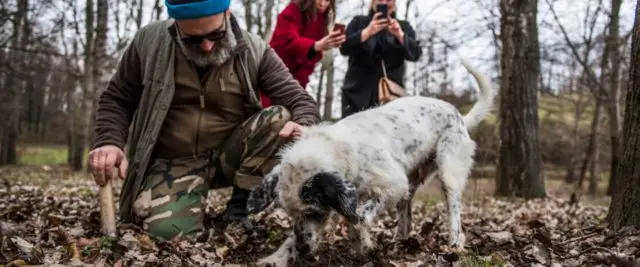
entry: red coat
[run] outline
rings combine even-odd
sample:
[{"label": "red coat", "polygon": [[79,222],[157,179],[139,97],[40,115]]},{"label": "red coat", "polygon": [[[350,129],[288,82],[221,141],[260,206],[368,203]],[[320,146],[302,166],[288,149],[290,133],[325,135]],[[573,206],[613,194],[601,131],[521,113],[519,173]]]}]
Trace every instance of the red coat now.
[{"label": "red coat", "polygon": [[[314,56],[310,58],[309,53],[316,41],[321,39],[327,34],[325,14],[318,14],[315,19],[309,23],[305,23],[304,18],[297,4],[291,2],[285,8],[277,17],[276,25],[269,44],[275,51],[283,61],[297,81],[305,88],[314,69],[316,64],[322,57],[322,52],[316,52]],[[262,94],[262,102],[265,107],[271,104],[266,96]]]}]

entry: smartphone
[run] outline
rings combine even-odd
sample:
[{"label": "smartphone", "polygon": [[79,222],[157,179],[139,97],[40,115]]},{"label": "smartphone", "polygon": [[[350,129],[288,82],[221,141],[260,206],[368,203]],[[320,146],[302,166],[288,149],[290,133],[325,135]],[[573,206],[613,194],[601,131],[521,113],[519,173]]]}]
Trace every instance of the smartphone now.
[{"label": "smartphone", "polygon": [[388,15],[388,8],[387,4],[377,4],[376,7],[376,12],[380,12],[382,13],[382,17],[385,17],[385,19]]},{"label": "smartphone", "polygon": [[345,30],[345,26],[344,24],[336,23],[335,22],[333,30],[334,32],[336,31],[340,31],[340,34],[343,34]]}]

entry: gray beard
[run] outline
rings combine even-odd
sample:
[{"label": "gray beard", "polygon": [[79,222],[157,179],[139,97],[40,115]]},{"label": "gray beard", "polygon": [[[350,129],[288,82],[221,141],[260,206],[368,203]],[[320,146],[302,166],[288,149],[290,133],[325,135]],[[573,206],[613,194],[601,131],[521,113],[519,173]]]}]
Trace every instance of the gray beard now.
[{"label": "gray beard", "polygon": [[206,67],[210,66],[214,67],[218,67],[227,61],[231,57],[232,51],[237,47],[237,41],[234,33],[230,26],[230,22],[226,21],[228,26],[226,35],[222,40],[215,42],[215,49],[210,53],[206,53],[201,50],[200,46],[191,46],[187,45],[179,38],[177,38],[180,49],[185,57],[199,67]]}]

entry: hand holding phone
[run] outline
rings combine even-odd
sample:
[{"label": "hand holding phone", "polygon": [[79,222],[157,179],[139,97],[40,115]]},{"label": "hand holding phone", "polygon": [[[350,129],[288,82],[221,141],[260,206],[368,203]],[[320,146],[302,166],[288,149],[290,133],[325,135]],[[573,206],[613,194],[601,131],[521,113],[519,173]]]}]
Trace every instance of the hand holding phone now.
[{"label": "hand holding phone", "polygon": [[377,4],[376,7],[376,12],[378,12],[382,13],[382,16],[386,18],[388,17],[388,5],[386,4]]},{"label": "hand holding phone", "polygon": [[[362,31],[361,36],[361,41],[365,41],[379,32],[388,28],[390,24],[390,22],[389,18],[385,16],[382,12],[377,11],[370,22],[368,26]],[[385,7],[381,9],[386,9],[387,5],[382,5]]]},{"label": "hand holding phone", "polygon": [[345,42],[346,38],[344,34],[345,28],[345,24],[335,23],[332,31],[314,44],[315,51],[322,51],[333,48],[337,48]]},{"label": "hand holding phone", "polygon": [[333,32],[338,31],[339,31],[339,34],[344,34],[345,29],[345,25],[343,24],[338,23],[334,24]]}]

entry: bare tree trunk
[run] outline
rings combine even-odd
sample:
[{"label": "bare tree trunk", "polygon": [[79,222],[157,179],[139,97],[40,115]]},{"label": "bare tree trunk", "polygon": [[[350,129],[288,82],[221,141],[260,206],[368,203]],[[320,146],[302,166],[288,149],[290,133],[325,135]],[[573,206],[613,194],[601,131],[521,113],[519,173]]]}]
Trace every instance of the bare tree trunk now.
[{"label": "bare tree trunk", "polygon": [[[0,141],[0,165],[8,165],[17,164],[17,145],[20,110],[20,102],[19,97],[22,86],[22,82],[16,79],[15,73],[6,75],[4,85],[6,89],[4,93],[6,98],[4,102],[7,104],[5,112],[6,116],[2,129],[2,135]],[[18,0],[17,5],[18,9],[13,19],[14,33],[11,39],[11,45],[15,47],[24,47],[25,43],[27,39],[26,32],[28,12],[28,0]],[[21,69],[20,64],[25,62],[26,58],[17,56],[23,54],[19,52],[9,54],[10,62],[15,62],[19,66],[15,69]]]},{"label": "bare tree trunk", "polygon": [[[591,75],[592,71],[589,65],[584,63],[589,61],[591,51],[594,45],[593,40],[594,30],[597,20],[602,9],[602,0],[598,0],[595,10],[591,13],[592,5],[586,5],[586,14],[584,18],[585,29],[583,31],[584,55],[580,57],[575,47],[565,34],[565,40],[567,44],[572,50],[577,61],[583,67],[583,71],[580,77],[580,88],[596,88],[598,85]],[[593,151],[596,150],[596,141],[593,129],[599,125],[599,120],[594,119],[600,118],[602,101],[602,97],[599,89],[590,89],[593,95],[596,103],[595,115],[592,119],[592,127],[587,144],[586,155],[579,152],[578,140],[581,138],[578,135],[578,113],[585,109],[579,102],[576,106],[576,122],[574,129],[574,158],[582,157],[582,164],[579,172],[577,190],[582,190],[582,186],[588,169],[593,159]],[[568,172],[566,179],[567,184],[576,179],[570,179]],[[551,4],[547,1],[550,6],[555,18],[559,22]],[[561,31],[566,33],[562,24],[559,24]],[[574,171],[572,166],[571,172]]]},{"label": "bare tree trunk", "polygon": [[323,120],[327,121],[332,119],[332,108],[333,104],[334,86],[334,73],[333,58],[332,51],[327,51],[327,56],[329,57],[328,61],[329,61],[326,71],[327,72],[326,87],[325,95],[324,106]]},{"label": "bare tree trunk", "polygon": [[514,196],[528,198],[546,197],[544,180],[541,171],[540,147],[538,137],[539,128],[537,92],[537,85],[540,73],[540,56],[538,40],[537,17],[537,0],[528,0],[516,1],[500,0],[501,20],[501,40],[502,46],[500,100],[500,133],[501,139],[498,172],[495,192],[497,196]]},{"label": "bare tree trunk", "polygon": [[[599,165],[599,161],[600,147],[598,143],[599,130],[601,118],[602,118],[601,111],[598,111],[596,115],[594,115],[594,128],[592,129],[593,133],[592,132],[593,139],[592,144],[593,142],[593,148],[591,152],[590,169],[590,177],[588,189],[588,194],[595,195],[597,188],[597,181],[599,177],[600,170]],[[597,108],[601,110],[601,107]]]},{"label": "bare tree trunk", "polygon": [[[572,152],[571,158],[568,162],[564,182],[570,184],[576,182],[575,169],[575,165],[577,164],[579,152],[579,134],[580,134],[579,130],[580,122],[584,108],[583,99],[584,97],[583,90],[576,90],[575,82],[576,84],[575,78],[571,78],[569,88],[571,94],[576,93],[578,94],[578,98],[575,103],[574,115],[575,114],[571,140]],[[572,64],[572,74],[575,68],[575,64]]]},{"label": "bare tree trunk", "polygon": [[258,14],[258,17],[252,22],[257,26],[257,30],[256,33],[262,37],[264,38],[265,34],[265,31],[263,27],[263,23],[261,18],[260,15],[262,12],[263,7],[264,3],[261,1],[255,1],[256,8],[256,12],[254,13]]},{"label": "bare tree trunk", "polygon": [[275,10],[275,0],[265,0],[265,8],[264,12],[265,20],[264,29],[265,27],[265,32],[263,37],[268,43],[271,38],[273,30],[273,10]]},{"label": "bare tree trunk", "polygon": [[[585,155],[579,152],[580,151],[578,143],[579,143],[579,131],[580,114],[585,110],[581,100],[583,95],[582,92],[582,87],[591,87],[595,86],[588,77],[588,72],[584,67],[579,80],[580,90],[575,91],[579,93],[580,99],[576,105],[576,120],[574,126],[574,143],[573,141],[574,152],[567,175],[564,180],[568,183],[572,183],[575,182],[574,173],[574,162],[579,161],[579,155]],[[586,9],[586,13],[584,21],[585,25],[585,34],[583,37],[583,41],[585,46],[583,58],[588,62],[590,57],[591,51],[593,47],[593,41],[594,27],[600,10],[599,5],[592,15],[591,12],[591,5],[587,5]],[[584,164],[580,174],[578,178],[579,181],[583,181],[586,166]],[[599,96],[593,95],[597,102]],[[586,161],[591,158],[586,158],[585,163],[587,165]],[[593,19],[589,22],[590,17]],[[580,189],[582,184],[580,183]],[[572,90],[573,92],[573,85]]]},{"label": "bare tree trunk", "polygon": [[91,115],[86,113],[91,111],[92,107],[91,99],[94,91],[94,44],[94,33],[95,29],[94,24],[94,4],[93,0],[86,0],[85,27],[86,32],[85,36],[84,59],[83,66],[84,64],[83,83],[83,92],[81,101],[80,110],[81,111],[76,114],[84,116],[80,116],[76,123],[77,127],[75,130],[77,131],[78,137],[76,144],[74,147],[74,156],[72,159],[72,169],[78,171],[83,169],[84,150],[90,142],[88,141],[90,131],[89,127],[91,123]]},{"label": "bare tree trunk", "polygon": [[586,176],[587,170],[594,159],[594,154],[597,149],[597,134],[600,122],[601,115],[602,111],[602,101],[596,97],[595,102],[595,106],[594,113],[591,125],[591,130],[586,151],[581,168],[578,185],[578,188],[582,188],[583,183]]},{"label": "bare tree trunk", "polygon": [[440,85],[440,94],[443,95],[447,95],[447,94],[449,87],[449,76],[448,72],[449,64],[448,65],[449,50],[448,46],[443,46],[443,53],[442,51],[443,58],[443,62],[444,62],[441,68],[442,76],[443,76],[442,81]]},{"label": "bare tree trunk", "polygon": [[253,1],[251,0],[242,0],[243,5],[244,9],[245,23],[246,28],[245,29],[250,32],[251,32],[251,28],[252,28],[254,24],[252,12],[252,5]]},{"label": "bare tree trunk", "polygon": [[[568,163],[566,171],[565,179],[565,183],[571,184],[576,181],[575,173],[576,157],[579,153],[579,124],[581,117],[581,113],[579,105],[582,105],[582,101],[578,101],[576,104],[575,121],[573,126],[572,137],[572,156]],[[579,93],[579,98],[582,98],[582,93]]]},{"label": "bare tree trunk", "polygon": [[320,71],[320,73],[318,81],[318,85],[316,93],[316,97],[317,105],[319,108],[322,106],[322,97],[323,85],[324,75],[326,71],[324,67],[324,65],[322,65]]},{"label": "bare tree trunk", "polygon": [[[65,82],[68,85],[65,91],[63,91],[63,97],[67,105],[65,122],[66,128],[67,152],[67,164],[72,167],[74,148],[74,134],[75,134],[72,116],[74,113],[74,102],[72,99],[72,95],[75,88],[75,83],[76,75],[73,75],[76,65],[71,62],[71,58],[65,37],[66,24],[64,20],[61,29],[60,34],[63,51],[64,49],[66,71],[70,74],[66,75]],[[74,39],[72,48],[74,57],[77,54],[77,40]]]},{"label": "bare tree trunk", "polygon": [[93,52],[93,57],[92,61],[93,65],[93,79],[94,79],[88,99],[90,110],[88,118],[88,125],[86,135],[88,140],[87,147],[92,147],[94,136],[93,127],[94,129],[96,108],[95,109],[96,98],[106,86],[107,78],[105,77],[105,63],[107,60],[107,44],[108,22],[109,7],[108,6],[108,0],[96,0],[97,7],[95,33]]},{"label": "bare tree trunk", "polygon": [[[598,156],[599,148],[597,140],[601,111],[601,106],[604,105],[609,116],[610,133],[612,154],[612,158],[611,162],[617,162],[618,145],[618,114],[614,114],[618,111],[617,102],[617,86],[617,77],[613,76],[614,67],[619,73],[619,63],[613,62],[618,60],[618,47],[617,43],[618,37],[618,22],[620,5],[619,0],[612,0],[612,12],[610,18],[609,34],[605,34],[607,37],[601,63],[600,87],[596,96],[597,105],[596,112],[594,116],[594,124],[592,127],[592,150],[590,151],[591,163],[591,177],[589,187],[589,194],[595,194],[597,186],[596,179],[598,172]],[[608,81],[614,88],[610,88],[608,93],[605,88]]]},{"label": "bare tree trunk", "polygon": [[[79,100],[77,97],[76,92],[79,87],[80,80],[83,76],[80,70],[80,44],[78,38],[74,38],[72,45],[72,56],[67,58],[67,65],[69,69],[68,81],[70,85],[66,94],[66,99],[68,107],[67,111],[68,143],[68,164],[72,170],[78,171],[82,169],[82,161],[84,149],[84,139],[83,135],[84,131],[83,126],[83,115],[85,111],[80,109],[80,107],[84,102],[81,95]],[[73,26],[76,33],[80,33],[79,26],[79,20],[77,12],[73,12]],[[65,45],[65,52],[67,51]]]},{"label": "bare tree trunk", "polygon": [[[0,145],[0,165],[10,165],[17,164],[17,150],[18,124],[18,117],[16,116],[9,115],[7,119],[3,128],[2,135],[2,139]],[[14,105],[9,106],[11,109],[15,109]]]},{"label": "bare tree trunk", "polygon": [[611,155],[610,170],[609,185],[607,191],[607,195],[611,195],[616,184],[615,177],[617,177],[616,172],[616,167],[619,160],[621,148],[620,138],[621,132],[620,104],[619,77],[621,60],[620,55],[619,17],[621,0],[611,0],[612,10],[610,14],[610,18],[609,33],[607,37],[605,48],[611,60],[610,70],[608,73],[610,92],[607,101],[607,111],[609,119],[609,127],[611,147]]},{"label": "bare tree trunk", "polygon": [[137,29],[140,29],[142,26],[142,19],[144,8],[144,0],[138,0],[137,3],[137,7],[138,7],[136,15],[136,23]]},{"label": "bare tree trunk", "polygon": [[160,0],[155,0],[154,6],[153,10],[154,10],[155,18],[156,22],[158,20],[160,20],[160,16],[163,10],[162,7]]},{"label": "bare tree trunk", "polygon": [[[432,65],[435,61],[435,33],[432,32],[427,42],[426,48],[427,60],[422,68],[425,70],[428,70],[430,65]],[[424,71],[423,74],[423,81],[424,85],[422,86],[423,90],[418,94],[425,96],[426,96],[430,94],[429,90],[430,86],[429,87],[430,79],[430,72],[428,71]]]},{"label": "bare tree trunk", "polygon": [[[27,132],[31,134],[36,133],[37,121],[37,115],[39,107],[37,98],[43,90],[34,90],[33,85],[34,87],[34,82],[28,82],[26,85],[26,89],[23,96],[24,106],[24,113]],[[36,78],[34,74],[34,70],[30,68],[24,68],[25,72],[26,72],[27,80],[32,81]]]},{"label": "bare tree trunk", "polygon": [[73,98],[74,93],[77,86],[77,79],[70,75],[68,76],[70,87],[71,87],[66,94],[66,102],[68,103],[67,114],[67,130],[68,150],[67,163],[73,170],[79,170],[83,167],[78,167],[75,161],[77,157],[76,154],[79,153],[77,147],[80,142],[78,142],[79,137],[76,124],[76,120],[78,112],[76,102]]},{"label": "bare tree trunk", "polygon": [[[334,88],[334,63],[333,50],[329,50],[324,53],[323,64],[327,76],[326,79],[326,87],[325,94],[324,107],[323,120],[327,121],[332,119],[332,112]],[[335,21],[335,15],[332,11],[328,15],[329,22],[327,26],[328,31],[331,31],[333,29]]]},{"label": "bare tree trunk", "polygon": [[633,30],[631,58],[631,64],[629,74],[629,80],[626,101],[627,101],[623,126],[623,143],[622,152],[620,160],[616,166],[616,179],[618,183],[613,189],[612,198],[607,219],[614,231],[624,226],[633,226],[640,227],[640,163],[640,122],[640,8],[640,0],[636,2],[635,18]]},{"label": "bare tree trunk", "polygon": [[406,21],[407,20],[409,19],[409,11],[412,4],[413,4],[414,0],[407,0],[406,3],[405,9],[405,13],[404,17]]}]

